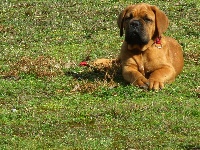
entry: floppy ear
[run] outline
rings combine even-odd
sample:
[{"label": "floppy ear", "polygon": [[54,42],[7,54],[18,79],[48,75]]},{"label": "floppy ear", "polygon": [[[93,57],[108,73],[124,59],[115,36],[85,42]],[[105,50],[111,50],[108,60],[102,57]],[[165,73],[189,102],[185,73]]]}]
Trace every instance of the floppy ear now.
[{"label": "floppy ear", "polygon": [[126,11],[126,9],[122,11],[121,12],[118,17],[117,23],[120,30],[120,37],[124,36],[123,35],[123,26],[124,18]]},{"label": "floppy ear", "polygon": [[164,33],[167,29],[169,24],[169,21],[167,17],[164,12],[159,9],[157,9],[159,8],[155,6],[151,6],[151,7],[155,14],[156,28],[157,31],[158,33],[159,38],[163,32]]},{"label": "floppy ear", "polygon": [[122,11],[121,12],[118,17],[117,23],[120,30],[120,36],[123,36],[123,29],[124,17],[126,14],[129,8],[134,6],[135,5],[131,5],[127,7]]}]

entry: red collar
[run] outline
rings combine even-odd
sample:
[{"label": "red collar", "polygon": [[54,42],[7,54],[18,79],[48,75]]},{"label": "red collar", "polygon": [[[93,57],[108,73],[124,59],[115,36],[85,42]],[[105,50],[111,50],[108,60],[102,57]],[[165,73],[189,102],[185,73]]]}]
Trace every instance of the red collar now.
[{"label": "red collar", "polygon": [[156,38],[156,40],[154,42],[155,46],[160,49],[162,48],[161,37],[160,37]]},{"label": "red collar", "polygon": [[161,37],[160,37],[156,38],[156,39],[154,43],[157,44],[161,44]]}]

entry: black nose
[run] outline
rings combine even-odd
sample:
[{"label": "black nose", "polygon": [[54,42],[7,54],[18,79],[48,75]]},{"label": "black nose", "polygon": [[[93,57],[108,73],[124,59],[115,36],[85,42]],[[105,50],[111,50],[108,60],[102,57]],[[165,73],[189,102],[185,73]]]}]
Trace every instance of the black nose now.
[{"label": "black nose", "polygon": [[135,20],[131,22],[130,25],[130,26],[135,28],[139,26],[140,22],[139,24],[139,21]]}]

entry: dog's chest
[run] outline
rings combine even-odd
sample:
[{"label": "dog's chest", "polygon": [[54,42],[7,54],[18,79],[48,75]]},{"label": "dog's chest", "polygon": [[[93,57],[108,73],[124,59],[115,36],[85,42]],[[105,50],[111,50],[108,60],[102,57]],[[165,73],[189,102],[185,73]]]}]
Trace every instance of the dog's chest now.
[{"label": "dog's chest", "polygon": [[154,53],[156,52],[152,53],[147,52],[137,55],[133,56],[134,59],[138,67],[138,71],[142,73],[144,75],[148,74],[152,72],[160,67],[160,64],[162,64],[162,61],[159,53]]}]

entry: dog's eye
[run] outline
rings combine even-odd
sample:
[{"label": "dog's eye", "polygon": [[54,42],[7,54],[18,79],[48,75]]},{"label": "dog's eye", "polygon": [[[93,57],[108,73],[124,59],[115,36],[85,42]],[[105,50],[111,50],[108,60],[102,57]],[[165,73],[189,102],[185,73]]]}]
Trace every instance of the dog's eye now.
[{"label": "dog's eye", "polygon": [[133,15],[131,14],[127,16],[126,15],[125,20],[129,20],[133,18]]},{"label": "dog's eye", "polygon": [[145,17],[144,20],[146,22],[152,22],[152,19],[151,19],[147,17]]}]

